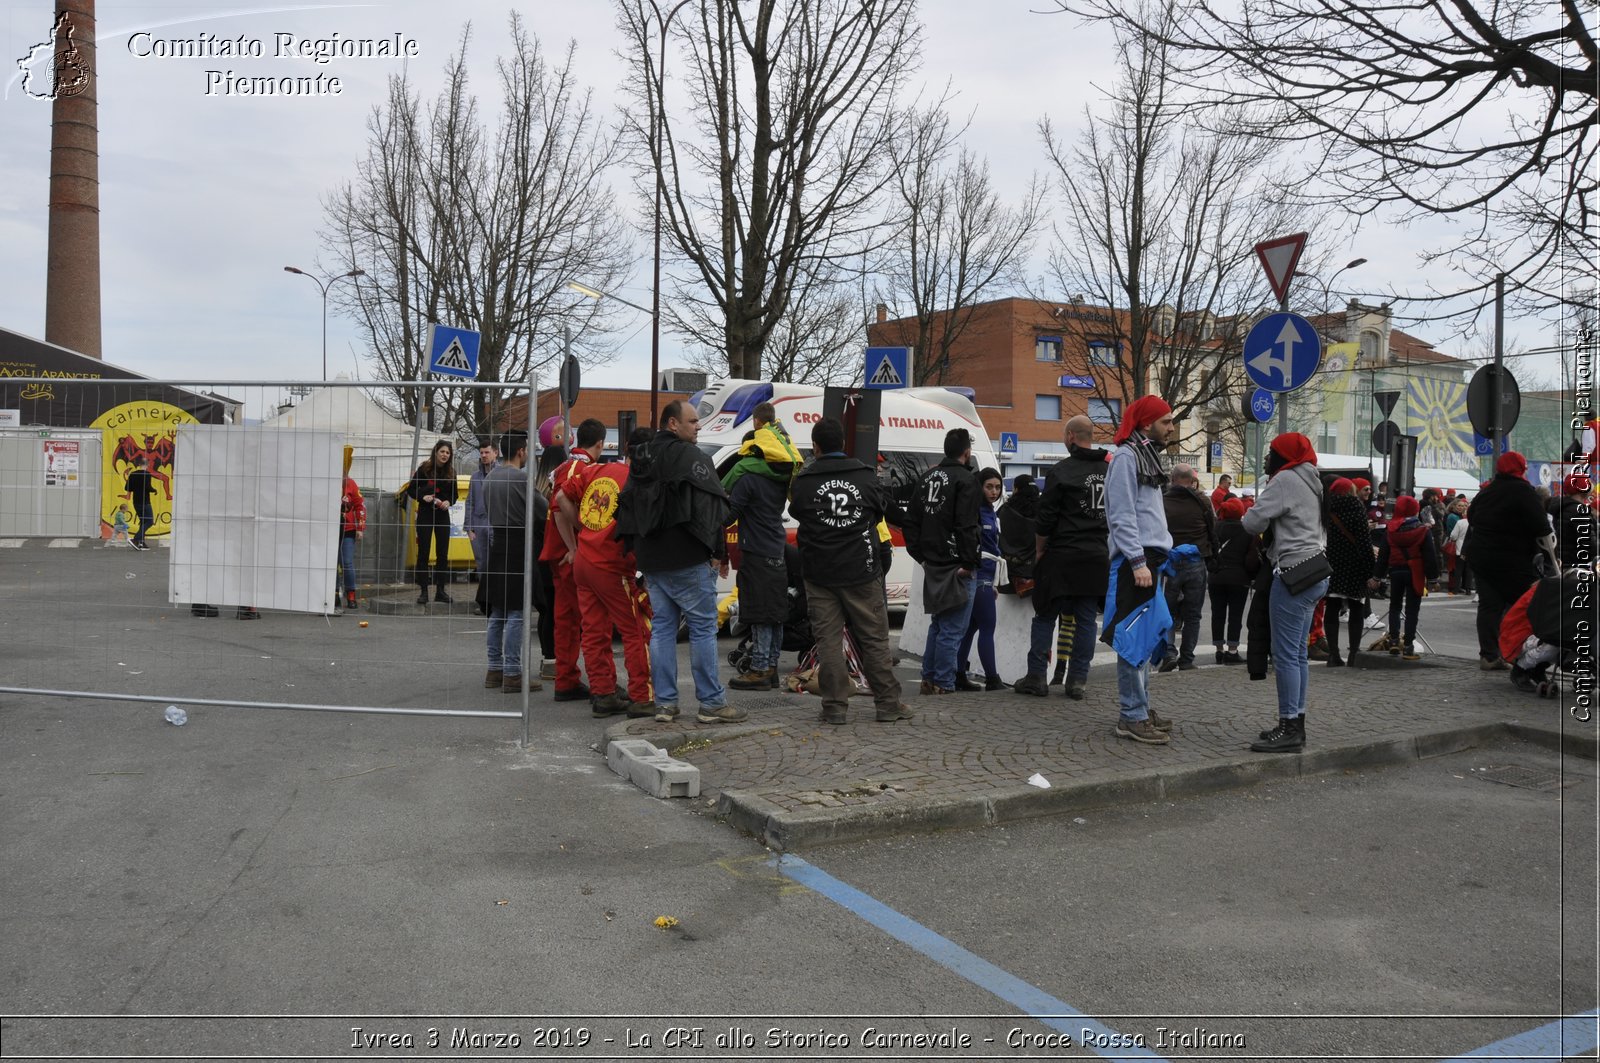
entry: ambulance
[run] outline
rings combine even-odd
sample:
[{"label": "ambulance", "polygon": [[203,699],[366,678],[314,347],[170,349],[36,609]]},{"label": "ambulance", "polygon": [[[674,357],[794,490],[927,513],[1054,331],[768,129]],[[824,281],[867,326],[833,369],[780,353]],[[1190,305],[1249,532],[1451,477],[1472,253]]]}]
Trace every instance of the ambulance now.
[{"label": "ambulance", "polygon": [[[972,434],[974,470],[1000,467],[993,444],[977,412],[969,388],[917,387],[883,391],[877,466],[880,477],[904,505],[923,473],[943,460],[944,437],[950,429],[965,428]],[[753,429],[753,410],[763,402],[772,402],[778,420],[803,456],[809,459],[812,426],[823,417],[824,390],[821,386],[725,379],[690,397],[700,416],[699,447],[710,456],[720,475],[725,475],[735,463],[745,434]],[[890,610],[903,611],[908,605],[913,565],[898,530],[893,530],[894,558],[887,585]],[[786,519],[792,541],[794,525]]]}]

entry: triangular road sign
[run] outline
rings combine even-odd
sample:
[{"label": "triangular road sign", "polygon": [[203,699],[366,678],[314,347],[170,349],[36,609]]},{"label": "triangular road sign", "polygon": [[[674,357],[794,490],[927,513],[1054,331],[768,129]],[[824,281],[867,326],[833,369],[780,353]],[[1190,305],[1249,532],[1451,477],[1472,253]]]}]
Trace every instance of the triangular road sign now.
[{"label": "triangular road sign", "polygon": [[434,372],[454,370],[469,373],[473,372],[473,366],[461,344],[459,339],[453,338],[448,346],[436,359]]},{"label": "triangular road sign", "polygon": [[886,356],[880,362],[872,377],[867,383],[874,386],[883,387],[903,387],[904,382],[892,359]]},{"label": "triangular road sign", "polygon": [[1258,243],[1255,249],[1274,294],[1281,304],[1286,302],[1288,289],[1308,235],[1302,232]]}]

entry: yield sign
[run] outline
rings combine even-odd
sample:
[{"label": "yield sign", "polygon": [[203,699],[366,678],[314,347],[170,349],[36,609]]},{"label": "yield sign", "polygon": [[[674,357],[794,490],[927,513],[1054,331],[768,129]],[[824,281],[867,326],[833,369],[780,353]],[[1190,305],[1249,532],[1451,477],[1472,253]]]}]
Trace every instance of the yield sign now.
[{"label": "yield sign", "polygon": [[1302,232],[1258,243],[1255,249],[1274,294],[1281,303],[1286,303],[1288,288],[1307,238],[1307,233]]}]

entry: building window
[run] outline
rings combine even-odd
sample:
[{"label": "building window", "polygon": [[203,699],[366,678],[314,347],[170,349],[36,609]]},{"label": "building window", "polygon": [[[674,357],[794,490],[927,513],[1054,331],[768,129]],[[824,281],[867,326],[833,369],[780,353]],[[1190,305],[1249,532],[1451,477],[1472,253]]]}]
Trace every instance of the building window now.
[{"label": "building window", "polygon": [[1123,404],[1118,400],[1104,400],[1097,398],[1089,398],[1087,404],[1086,414],[1094,423],[1107,424],[1120,424]]},{"label": "building window", "polygon": [[1363,331],[1360,336],[1360,357],[1362,361],[1372,364],[1382,364],[1381,337],[1379,333],[1371,331]]},{"label": "building window", "polygon": [[1337,453],[1339,449],[1338,444],[1338,424],[1324,421],[1321,425],[1316,444],[1316,450],[1320,453]]},{"label": "building window", "polygon": [[1092,339],[1088,341],[1088,362],[1091,367],[1117,367],[1120,359],[1120,343],[1112,341]]},{"label": "building window", "polygon": [[1061,399],[1059,395],[1036,395],[1035,408],[1035,419],[1043,421],[1061,421]]},{"label": "building window", "polygon": [[1058,336],[1039,336],[1036,340],[1036,361],[1045,362],[1060,362],[1062,358],[1063,340]]}]

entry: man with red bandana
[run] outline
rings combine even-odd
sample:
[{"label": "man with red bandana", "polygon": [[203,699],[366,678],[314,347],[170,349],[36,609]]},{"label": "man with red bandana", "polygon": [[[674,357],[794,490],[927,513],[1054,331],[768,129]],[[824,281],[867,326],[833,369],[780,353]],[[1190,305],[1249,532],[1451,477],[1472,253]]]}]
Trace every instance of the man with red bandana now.
[{"label": "man with red bandana", "polygon": [[579,662],[582,643],[582,620],[572,562],[573,545],[566,540],[573,530],[562,528],[558,520],[559,510],[556,500],[562,493],[568,478],[597,459],[605,442],[605,424],[591,417],[578,425],[575,448],[570,456],[552,471],[551,504],[542,548],[538,560],[550,566],[554,590],[554,631],[556,670],[554,697],[556,701],[586,700],[591,697],[590,688],[584,684]]},{"label": "man with red bandana", "polygon": [[[1168,478],[1160,463],[1159,453],[1177,435],[1170,405],[1158,396],[1143,396],[1128,404],[1114,441],[1117,445],[1105,474],[1105,498],[1111,572],[1101,641],[1114,646],[1116,633],[1138,607],[1151,600],[1158,589],[1157,573],[1172,547],[1163,498]],[[1145,744],[1168,744],[1172,724],[1150,708],[1148,690],[1150,663],[1157,646],[1152,646],[1149,653],[1138,653],[1139,660],[1130,661],[1119,653],[1117,659],[1119,718],[1114,734]]]},{"label": "man with red bandana", "polygon": [[[587,665],[593,715],[601,718],[625,711],[631,717],[655,716],[657,708],[654,702],[649,644],[651,621],[637,577],[636,559],[615,534],[617,501],[628,478],[629,466],[621,461],[583,466],[567,478],[556,500],[564,515],[564,523],[576,530],[576,549],[570,559],[582,621],[583,656]],[[628,682],[626,695],[619,690],[611,645],[613,627],[621,634]],[[627,454],[653,437],[650,429],[637,429],[625,444]]]}]

